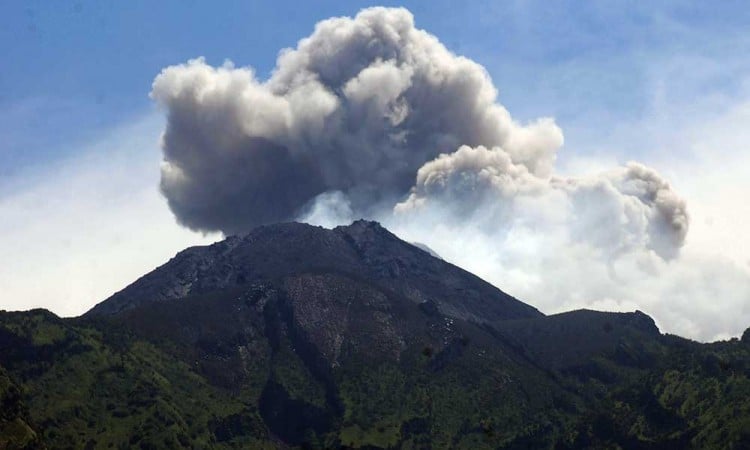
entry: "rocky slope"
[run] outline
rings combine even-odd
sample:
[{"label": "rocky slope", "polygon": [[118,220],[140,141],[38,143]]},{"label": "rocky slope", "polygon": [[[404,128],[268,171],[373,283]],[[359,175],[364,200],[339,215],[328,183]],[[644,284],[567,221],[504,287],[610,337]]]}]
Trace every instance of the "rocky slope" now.
[{"label": "rocky slope", "polygon": [[252,285],[256,282],[275,281],[302,274],[334,274],[351,279],[363,280],[378,289],[391,292],[415,303],[432,302],[444,313],[453,317],[481,322],[494,320],[540,316],[536,309],[515,299],[473,275],[399,239],[375,222],[361,221],[331,230],[298,223],[288,223],[260,227],[242,237],[232,237],[211,246],[189,248],[168,262],[92,309],[87,315],[109,315],[133,308],[143,303],[183,298],[187,296]]}]

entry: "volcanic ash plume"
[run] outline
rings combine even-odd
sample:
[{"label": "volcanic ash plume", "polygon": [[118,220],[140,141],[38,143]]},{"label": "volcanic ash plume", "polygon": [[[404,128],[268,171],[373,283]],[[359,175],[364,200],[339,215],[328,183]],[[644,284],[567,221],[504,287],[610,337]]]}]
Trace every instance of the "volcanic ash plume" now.
[{"label": "volcanic ash plume", "polygon": [[180,223],[197,230],[219,230],[227,234],[242,232],[260,224],[292,219],[300,214],[319,193],[338,191],[346,196],[355,216],[370,216],[385,205],[392,205],[407,195],[419,167],[441,154],[456,151],[461,145],[500,147],[517,163],[539,177],[549,176],[563,135],[550,118],[525,126],[517,125],[497,99],[497,91],[483,68],[472,60],[452,54],[433,36],[415,27],[412,15],[406,9],[366,8],[354,18],[334,18],[318,23],[313,34],[299,42],[297,48],[282,50],[270,80],[258,81],[251,68],[236,68],[229,63],[215,69],[199,58],[182,65],[168,67],[155,79],[151,95],[167,112],[168,120],[163,139],[164,162],[161,187]]},{"label": "volcanic ash plume", "polygon": [[[259,80],[251,68],[226,64],[214,68],[200,58],[164,69],[154,80],[151,96],[168,114],[163,140],[162,191],[179,222],[192,229],[237,234],[264,223],[295,220],[331,226],[362,217],[377,219],[406,239],[427,244],[445,258],[474,272],[548,312],[567,308],[646,309],[677,332],[710,339],[724,329],[719,314],[704,299],[720,297],[741,305],[750,291],[746,275],[724,263],[683,250],[689,225],[686,204],[661,175],[636,161],[588,176],[561,175],[554,165],[564,139],[560,129],[550,117],[519,125],[498,101],[497,90],[482,65],[450,52],[432,35],[415,27],[412,15],[405,9],[369,8],[354,16],[324,20],[294,48],[282,50],[269,80]],[[708,270],[716,276],[700,276]]]}]

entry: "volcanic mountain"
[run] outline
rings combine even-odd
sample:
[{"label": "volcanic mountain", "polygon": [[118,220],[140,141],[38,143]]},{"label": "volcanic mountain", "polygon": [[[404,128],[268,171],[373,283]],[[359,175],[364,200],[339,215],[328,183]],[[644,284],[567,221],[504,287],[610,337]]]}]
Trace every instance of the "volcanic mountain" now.
[{"label": "volcanic mountain", "polygon": [[473,275],[399,239],[377,223],[360,220],[349,226],[338,227],[332,230],[299,223],[287,223],[260,227],[241,237],[236,236],[207,247],[196,247],[185,250],[167,263],[93,308],[87,315],[113,315],[147,303],[177,299],[229,289],[239,289],[258,283],[269,283],[284,290],[300,303],[309,303],[302,298],[315,286],[327,290],[339,285],[344,289],[360,284],[369,288],[372,295],[389,295],[388,304],[405,303],[415,305],[428,302],[448,316],[482,323],[487,321],[538,317],[543,315],[534,308],[515,299]]},{"label": "volcanic mountain", "polygon": [[705,345],[661,333],[646,313],[607,313],[583,310],[547,316],[471,274],[401,240],[375,222],[359,221],[331,230],[298,223],[267,225],[209,246],[189,248],[78,318],[62,319],[44,310],[0,314],[0,448],[629,448],[741,448],[750,444],[750,343],[747,338]]}]

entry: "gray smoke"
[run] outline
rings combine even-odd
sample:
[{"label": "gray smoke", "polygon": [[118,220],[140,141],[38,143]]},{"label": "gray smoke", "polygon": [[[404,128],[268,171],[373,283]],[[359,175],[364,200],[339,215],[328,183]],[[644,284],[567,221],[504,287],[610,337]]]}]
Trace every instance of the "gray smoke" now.
[{"label": "gray smoke", "polygon": [[501,238],[519,227],[554,233],[567,242],[589,245],[608,260],[636,249],[649,249],[664,259],[674,258],[685,239],[689,223],[685,203],[657,172],[636,162],[590,177],[559,177],[554,170],[556,153],[563,143],[562,131],[547,117],[525,126],[517,124],[497,101],[497,91],[481,65],[451,53],[433,36],[414,27],[413,16],[405,9],[369,8],[352,18],[334,18],[318,23],[312,35],[280,53],[273,75],[266,81],[257,81],[251,68],[235,68],[230,62],[215,68],[198,59],[164,69],[154,80],[151,96],[166,110],[168,119],[163,139],[164,161],[160,186],[179,222],[193,229],[236,234],[266,223],[297,219],[328,226],[357,217],[374,217],[388,221],[393,210],[401,222],[428,216],[443,222],[468,223],[487,234]]},{"label": "gray smoke", "polygon": [[562,133],[552,120],[546,118],[524,127],[516,123],[497,101],[497,92],[483,67],[471,60],[452,54],[433,36],[415,27],[412,15],[405,9],[369,8],[352,18],[334,18],[318,23],[312,35],[300,41],[295,49],[282,50],[272,76],[266,81],[257,81],[251,68],[236,68],[230,64],[215,68],[198,59],[164,69],[154,80],[151,97],[167,111],[167,126],[163,138],[164,161],[161,188],[178,220],[192,229],[206,231],[218,230],[228,234],[243,232],[259,224],[293,219],[310,207],[310,202],[320,194],[337,190],[346,196],[354,216],[371,216],[385,204],[392,204],[407,195],[419,167],[441,154],[455,151],[460,145],[499,147],[535,176],[550,176],[557,148],[562,144]]},{"label": "gray smoke", "polygon": [[[481,65],[450,52],[433,36],[415,27],[412,15],[405,9],[369,8],[350,18],[334,18],[317,23],[313,34],[281,53],[270,79],[258,80],[250,67],[210,66],[201,57],[163,70],[154,81],[151,96],[167,113],[160,187],[179,222],[193,230],[242,233],[260,224],[294,219],[331,227],[361,217],[378,219],[406,240],[423,242],[443,256],[548,312],[583,307],[620,310],[645,309],[674,331],[705,338],[720,334],[719,312],[695,307],[708,298],[745,299],[749,291],[746,274],[725,263],[691,251],[685,244],[689,221],[685,202],[657,171],[635,162],[587,176],[563,176],[555,169],[556,156],[563,143],[563,134],[551,118],[543,118],[525,125],[515,122],[497,99],[497,90]],[[710,316],[717,320],[707,325],[702,318]]]}]

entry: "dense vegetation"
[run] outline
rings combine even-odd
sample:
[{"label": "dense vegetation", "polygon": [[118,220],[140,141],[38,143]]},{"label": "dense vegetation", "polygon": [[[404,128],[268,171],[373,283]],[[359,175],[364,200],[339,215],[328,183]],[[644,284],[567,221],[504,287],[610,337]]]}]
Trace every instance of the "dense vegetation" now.
[{"label": "dense vegetation", "polygon": [[[190,362],[188,349],[169,339],[149,339],[105,321],[90,323],[62,320],[45,311],[0,314],[0,448],[274,448],[285,446],[399,448],[614,448],[664,448],[748,448],[750,438],[750,343],[737,340],[703,345],[669,336],[645,336],[637,330],[627,330],[602,352],[595,349],[571,367],[541,368],[531,345],[517,348],[498,339],[499,350],[490,355],[481,329],[461,330],[461,338],[438,349],[425,345],[405,351],[400,361],[369,361],[365,355],[331,371],[327,379],[284,332],[278,342],[243,343],[246,360],[236,360],[208,335],[203,343],[215,357]],[[603,330],[610,321],[602,316]]]}]

